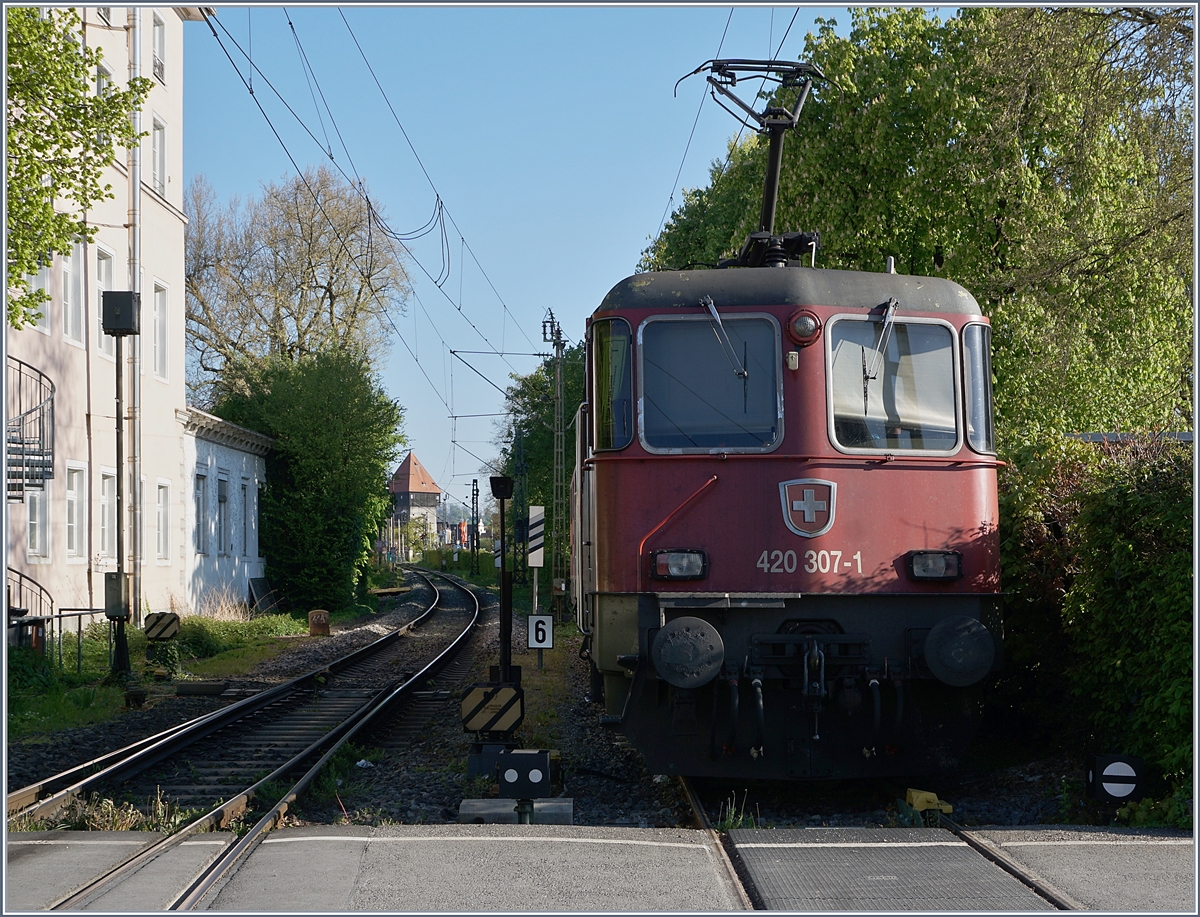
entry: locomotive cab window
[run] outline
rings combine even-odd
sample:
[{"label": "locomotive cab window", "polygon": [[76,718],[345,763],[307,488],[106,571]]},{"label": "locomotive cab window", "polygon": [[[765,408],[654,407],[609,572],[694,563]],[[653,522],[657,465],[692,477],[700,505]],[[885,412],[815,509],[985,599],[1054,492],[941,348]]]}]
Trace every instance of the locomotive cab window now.
[{"label": "locomotive cab window", "polygon": [[990,353],[990,326],[980,323],[973,323],[965,326],[963,331],[967,434],[968,443],[975,451],[988,454],[995,454],[993,423]]},{"label": "locomotive cab window", "polygon": [[708,315],[649,319],[639,327],[640,393],[639,414],[641,442],[651,452],[769,451],[777,447],[782,438],[782,405],[779,326],[771,316],[759,315],[720,315],[720,325]]},{"label": "locomotive cab window", "polygon": [[593,379],[595,412],[595,450],[621,450],[631,442],[633,433],[631,381],[632,367],[630,325],[623,319],[597,320],[592,326]]},{"label": "locomotive cab window", "polygon": [[842,451],[921,451],[949,453],[959,448],[959,432],[957,423],[954,335],[950,326],[939,321],[897,320],[886,322],[843,317],[832,323],[827,336],[831,415],[831,438]]}]

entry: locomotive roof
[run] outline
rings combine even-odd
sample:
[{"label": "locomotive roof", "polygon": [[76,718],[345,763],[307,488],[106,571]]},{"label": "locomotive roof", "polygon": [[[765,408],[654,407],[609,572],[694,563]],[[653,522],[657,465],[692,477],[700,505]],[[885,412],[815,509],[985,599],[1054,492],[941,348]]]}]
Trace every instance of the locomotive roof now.
[{"label": "locomotive roof", "polygon": [[711,296],[717,307],[788,305],[873,309],[895,296],[902,310],[914,312],[936,312],[981,315],[980,308],[971,293],[953,281],[935,277],[787,266],[777,267],[712,269],[672,272],[651,272],[633,275],[620,282],[609,291],[596,312],[630,308],[649,308],[694,307],[704,295]]}]

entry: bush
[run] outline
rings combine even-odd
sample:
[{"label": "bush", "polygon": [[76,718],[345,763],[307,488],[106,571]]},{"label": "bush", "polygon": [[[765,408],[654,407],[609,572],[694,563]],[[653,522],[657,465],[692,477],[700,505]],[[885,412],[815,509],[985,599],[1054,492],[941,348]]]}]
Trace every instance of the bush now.
[{"label": "bush", "polygon": [[1001,540],[1006,668],[993,687],[990,712],[1039,747],[1082,753],[1085,749],[1140,754],[1168,776],[1190,771],[1192,759],[1191,449],[1153,439],[1098,446],[1060,438],[1016,449],[1000,479]]},{"label": "bush", "polygon": [[304,355],[293,361],[281,357],[258,366],[245,365],[232,374],[240,383],[222,394],[213,410],[218,416],[273,436],[275,445],[266,457],[268,486],[262,491],[260,540],[267,563],[267,577],[299,608],[338,611],[354,606],[356,584],[369,557],[378,524],[385,518],[390,506],[386,486],[390,469],[404,440],[400,430],[403,411],[387,395],[365,359],[349,351],[332,350]]},{"label": "bush", "polygon": [[1191,783],[1180,783],[1174,787],[1171,793],[1161,800],[1148,798],[1129,803],[1118,810],[1117,817],[1120,822],[1131,827],[1144,828],[1158,828],[1165,827],[1187,829],[1193,828],[1193,797]]},{"label": "bush", "polygon": [[1083,495],[1076,524],[1075,576],[1064,601],[1064,625],[1075,656],[1068,672],[1073,692],[1087,710],[1092,742],[1102,748],[1140,755],[1170,776],[1192,772],[1192,473],[1190,449],[1161,446],[1114,451],[1091,490]]},{"label": "bush", "polygon": [[56,675],[46,656],[37,653],[27,647],[16,647],[10,646],[7,653],[8,671],[8,691],[47,691],[57,684]]}]

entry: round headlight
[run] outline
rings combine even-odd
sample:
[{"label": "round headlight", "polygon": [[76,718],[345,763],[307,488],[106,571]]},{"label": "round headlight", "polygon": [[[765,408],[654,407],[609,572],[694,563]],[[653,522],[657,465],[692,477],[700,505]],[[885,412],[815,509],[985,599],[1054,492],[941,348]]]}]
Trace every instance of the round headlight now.
[{"label": "round headlight", "polygon": [[793,314],[789,320],[787,328],[789,337],[796,343],[802,346],[806,346],[814,342],[819,335],[821,328],[820,320],[813,312],[802,310]]}]

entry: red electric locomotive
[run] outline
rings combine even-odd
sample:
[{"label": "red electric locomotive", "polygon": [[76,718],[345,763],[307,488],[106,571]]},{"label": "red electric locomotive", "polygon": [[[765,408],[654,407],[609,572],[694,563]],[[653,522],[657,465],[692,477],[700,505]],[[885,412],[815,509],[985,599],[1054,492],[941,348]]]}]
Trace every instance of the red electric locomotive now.
[{"label": "red electric locomotive", "polygon": [[[803,263],[816,249],[816,234],[773,234],[774,187],[769,165],[761,231],[722,269],[637,274],[615,285],[589,320],[587,331],[587,401],[577,418],[577,460],[572,485],[572,589],[608,724],[626,734],[656,773],[781,779],[914,774],[952,767],[969,736],[977,701],[970,689],[999,665],[997,494],[991,406],[988,322],[967,290],[942,278],[819,269]],[[797,105],[755,116],[770,135],[776,176],[783,128],[793,125],[816,72],[802,63],[716,61],[709,82],[720,88],[731,71],[753,65],[801,88]]]}]

